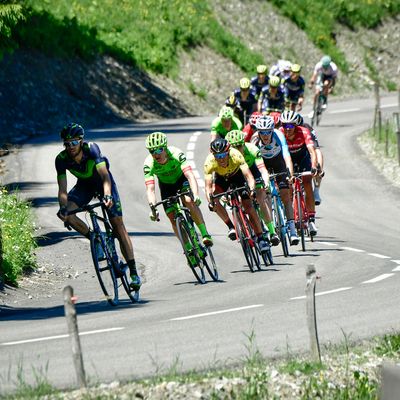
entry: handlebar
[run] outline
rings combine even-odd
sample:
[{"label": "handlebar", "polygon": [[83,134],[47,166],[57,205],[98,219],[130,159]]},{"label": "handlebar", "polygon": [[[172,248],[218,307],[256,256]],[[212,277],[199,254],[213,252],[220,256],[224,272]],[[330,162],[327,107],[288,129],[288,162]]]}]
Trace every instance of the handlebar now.
[{"label": "handlebar", "polygon": [[168,203],[174,203],[178,202],[179,199],[184,196],[190,196],[193,200],[193,194],[191,190],[187,190],[189,191],[182,192],[178,192],[176,195],[172,196],[160,201],[153,205],[149,205],[152,210],[154,210],[159,206]]},{"label": "handlebar", "polygon": [[102,202],[97,202],[97,203],[85,205],[85,206],[80,207],[68,212],[67,215],[71,215],[86,211],[91,211],[96,208],[104,206],[104,203]]},{"label": "handlebar", "polygon": [[213,199],[219,198],[225,196],[229,196],[234,193],[245,190],[246,191],[247,191],[248,193],[249,189],[247,186],[243,186],[241,187],[240,187],[229,189],[227,191],[220,193],[216,195],[210,195],[210,198]]}]

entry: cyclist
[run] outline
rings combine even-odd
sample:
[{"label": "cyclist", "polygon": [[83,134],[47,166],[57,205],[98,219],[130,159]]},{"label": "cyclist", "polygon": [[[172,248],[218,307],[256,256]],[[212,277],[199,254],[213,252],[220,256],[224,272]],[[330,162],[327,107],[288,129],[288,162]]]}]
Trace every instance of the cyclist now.
[{"label": "cyclist", "polygon": [[[297,125],[298,120],[296,112],[287,110],[282,113],[281,118],[282,127],[279,129],[284,133],[292,160],[295,172],[311,171],[311,172],[314,177],[317,173],[317,159],[310,131],[307,128]],[[315,202],[312,185],[312,180],[310,176],[303,177],[303,182],[305,193],[305,200],[307,212],[309,216],[308,227],[310,235],[314,237],[317,233],[317,229],[315,223]]]},{"label": "cyclist", "polygon": [[242,131],[234,130],[227,134],[226,138],[232,147],[240,151],[244,158],[256,182],[256,197],[261,210],[262,215],[269,232],[271,245],[275,246],[279,244],[280,240],[277,234],[276,235],[274,224],[272,220],[272,213],[271,209],[266,202],[266,192],[269,192],[269,176],[260,153],[260,150],[253,143],[245,143],[245,135]]},{"label": "cyclist", "polygon": [[267,66],[265,65],[258,65],[256,71],[257,71],[257,75],[251,78],[251,89],[252,87],[255,92],[256,96],[256,99],[258,99],[260,94],[263,87],[268,84],[269,76],[268,78],[267,71]]},{"label": "cyclist", "polygon": [[[293,173],[293,166],[286,140],[282,132],[276,129],[272,117],[268,116],[261,116],[256,123],[257,134],[253,138],[253,142],[260,150],[261,155],[268,172],[273,173]],[[288,175],[277,175],[276,180],[278,185],[280,196],[284,205],[289,229],[290,245],[297,245],[299,240],[294,222],[294,216],[289,187]],[[267,200],[271,201],[270,196]]]},{"label": "cyclist", "polygon": [[[167,136],[161,132],[154,132],[146,137],[146,147],[150,153],[145,159],[143,168],[145,180],[147,199],[152,210],[149,215],[151,220],[155,221],[159,219],[159,212],[152,206],[156,204],[155,183],[155,176],[157,176],[162,200],[172,196],[176,195],[178,191],[187,191],[191,189],[194,199],[189,196],[183,196],[183,202],[188,208],[194,221],[199,229],[202,237],[203,244],[207,246],[212,246],[213,242],[211,237],[207,231],[201,211],[199,207],[201,200],[198,193],[198,187],[196,179],[184,153],[176,147],[167,145]],[[174,232],[177,237],[177,232],[176,223],[174,217],[174,210],[164,205],[164,209],[171,223]]]},{"label": "cyclist", "polygon": [[[323,109],[326,109],[327,105],[328,94],[332,92],[337,80],[338,69],[335,63],[332,61],[330,56],[324,55],[321,59],[315,66],[313,74],[310,80],[309,84],[310,90],[315,83],[314,105],[313,109],[314,110],[318,100],[319,95],[322,90],[324,99]],[[314,117],[313,116],[313,110],[310,114],[310,118]]]},{"label": "cyclist", "polygon": [[323,168],[324,166],[324,160],[323,156],[316,133],[315,129],[309,124],[304,122],[303,118],[298,112],[297,117],[297,125],[302,126],[306,128],[310,131],[312,137],[317,158],[317,167],[318,173],[313,179],[314,184],[314,188],[313,193],[314,193],[315,205],[320,205],[321,201],[320,193],[319,192],[321,184],[322,179],[325,173]]},{"label": "cyclist", "polygon": [[304,92],[305,84],[304,77],[300,76],[301,66],[298,64],[292,64],[290,76],[283,80],[283,84],[285,95],[286,108],[294,111],[298,110],[299,112],[302,108],[304,100]]},{"label": "cyclist", "polygon": [[[209,203],[210,210],[215,211],[228,227],[228,237],[232,240],[236,240],[236,234],[234,226],[226,210],[218,200],[214,202],[211,198],[212,194],[217,194],[227,190],[230,186],[237,187],[243,187],[247,182],[252,198],[256,199],[255,184],[255,180],[243,156],[238,150],[231,148],[229,142],[224,138],[218,138],[211,142],[210,147],[211,154],[207,156],[204,166],[206,196]],[[258,238],[259,247],[262,253],[268,251],[269,247],[263,238],[261,224],[256,212],[248,195],[245,191],[241,196],[241,201],[246,213],[249,215],[250,221]]]},{"label": "cyclist", "polygon": [[239,118],[242,124],[246,124],[252,112],[256,109],[257,105],[256,92],[250,88],[250,81],[247,77],[240,79],[239,88],[235,89],[234,94],[237,101],[240,105],[240,111]]},{"label": "cyclist", "polygon": [[234,116],[234,112],[232,108],[224,105],[219,112],[219,116],[212,121],[211,130],[211,141],[215,140],[218,137],[225,137],[227,133],[231,130],[241,130],[243,126],[241,122],[238,118]]},{"label": "cyclist", "polygon": [[257,119],[262,115],[260,112],[256,111],[252,113],[249,119],[249,121],[243,129],[243,131],[245,135],[245,142],[250,142],[253,135],[255,131],[255,124]]},{"label": "cyclist", "polygon": [[234,115],[236,118],[240,119],[240,115],[244,114],[239,101],[235,96],[234,92],[232,92],[230,96],[225,100],[225,106],[229,107],[233,109]]},{"label": "cyclist", "polygon": [[[129,267],[131,280],[130,285],[133,290],[138,291],[141,285],[141,281],[137,271],[132,244],[123,221],[121,204],[116,184],[110,171],[108,159],[103,156],[97,144],[84,141],[84,130],[81,125],[74,123],[69,123],[62,128],[60,135],[66,148],[56,156],[55,165],[57,173],[59,210],[57,216],[84,236],[90,239],[90,229],[77,215],[68,215],[68,212],[88,204],[95,196],[103,199],[115,235],[119,242],[122,253]],[[78,179],[75,186],[67,193],[67,170]]]},{"label": "cyclist", "polygon": [[266,114],[276,111],[281,112],[284,110],[285,104],[285,97],[284,92],[280,84],[281,82],[280,78],[276,76],[271,76],[269,80],[269,84],[262,89],[261,94],[258,101],[258,111],[262,112]]},{"label": "cyclist", "polygon": [[269,72],[269,76],[278,76],[281,80],[282,81],[288,77],[290,76],[291,61],[280,59],[278,62],[271,67]]}]

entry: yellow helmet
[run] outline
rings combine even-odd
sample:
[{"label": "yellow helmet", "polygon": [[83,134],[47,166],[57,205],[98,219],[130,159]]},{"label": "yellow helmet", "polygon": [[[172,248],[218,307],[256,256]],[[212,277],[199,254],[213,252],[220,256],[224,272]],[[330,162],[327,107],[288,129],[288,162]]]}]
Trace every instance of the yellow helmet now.
[{"label": "yellow helmet", "polygon": [[257,68],[257,73],[260,74],[266,73],[267,67],[266,65],[258,65]]},{"label": "yellow helmet", "polygon": [[247,77],[243,77],[245,78],[240,79],[239,85],[241,89],[248,89],[250,86],[250,81]]},{"label": "yellow helmet", "polygon": [[292,64],[291,67],[291,72],[298,73],[301,71],[301,65],[297,64]]},{"label": "yellow helmet", "polygon": [[269,81],[269,86],[272,87],[278,87],[280,85],[281,81],[279,77],[277,76],[270,76]]}]

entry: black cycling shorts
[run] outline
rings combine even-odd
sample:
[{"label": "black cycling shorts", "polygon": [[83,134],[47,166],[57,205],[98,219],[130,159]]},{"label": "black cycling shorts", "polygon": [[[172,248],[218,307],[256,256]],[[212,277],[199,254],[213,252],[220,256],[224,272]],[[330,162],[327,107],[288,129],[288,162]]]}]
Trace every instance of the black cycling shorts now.
[{"label": "black cycling shorts", "polygon": [[[174,183],[171,184],[163,183],[159,181],[159,186],[161,195],[161,199],[164,200],[169,197],[174,196],[179,192],[177,191],[185,191],[190,189],[190,185],[189,182],[184,174],[182,174],[180,178]],[[170,206],[164,203],[163,206],[165,211],[169,213],[169,210]]]},{"label": "black cycling shorts", "polygon": [[[263,158],[265,166],[270,174],[277,173],[282,173],[287,172],[287,169],[286,164],[283,157],[281,153],[279,153],[276,157],[270,158],[269,159]],[[287,175],[280,175],[276,177],[276,181],[278,184],[279,189],[285,189],[289,188],[289,184],[287,179]]]},{"label": "black cycling shorts", "polygon": [[[215,175],[214,183],[216,188],[220,189],[222,192],[226,191],[230,188],[241,187],[246,185],[247,183],[245,178],[241,170],[239,169],[235,174],[226,179],[220,175],[216,174]],[[249,195],[245,192],[241,194],[242,199],[249,199]]]}]

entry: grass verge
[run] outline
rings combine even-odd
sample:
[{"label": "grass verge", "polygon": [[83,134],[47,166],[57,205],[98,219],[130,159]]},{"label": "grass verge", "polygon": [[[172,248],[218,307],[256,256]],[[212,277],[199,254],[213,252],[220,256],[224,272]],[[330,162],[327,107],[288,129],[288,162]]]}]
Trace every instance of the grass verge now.
[{"label": "grass verge", "polygon": [[17,279],[24,273],[36,267],[36,261],[34,251],[36,244],[34,237],[34,232],[35,228],[32,211],[29,203],[20,199],[18,193],[8,193],[4,188],[0,188],[0,228],[2,255],[1,266],[4,276],[5,283],[17,286]]}]

